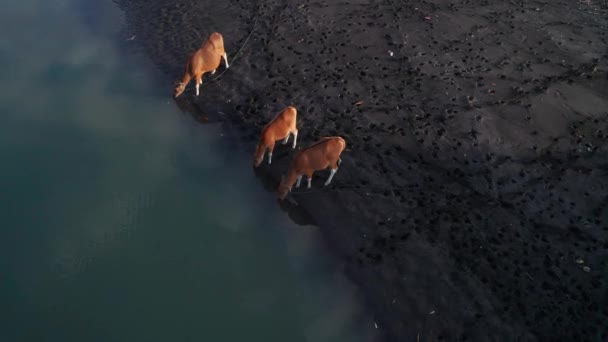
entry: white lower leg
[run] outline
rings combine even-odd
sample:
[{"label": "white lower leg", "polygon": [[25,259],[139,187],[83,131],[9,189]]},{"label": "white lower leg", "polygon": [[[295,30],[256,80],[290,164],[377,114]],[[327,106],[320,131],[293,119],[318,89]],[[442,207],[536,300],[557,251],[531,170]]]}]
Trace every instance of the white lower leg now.
[{"label": "white lower leg", "polygon": [[294,135],[292,148],[295,149],[296,147],[298,132],[299,131],[296,131],[292,134]]},{"label": "white lower leg", "polygon": [[324,184],[326,186],[330,184],[334,176],[337,171],[337,167],[336,169],[332,169],[330,173],[330,175]]},{"label": "white lower leg", "polygon": [[288,134],[285,139],[284,138],[283,144],[287,144],[288,141],[291,133],[288,133]]},{"label": "white lower leg", "polygon": [[272,152],[269,152],[268,157],[268,164],[271,164],[272,158]]},{"label": "white lower leg", "polygon": [[196,87],[196,95],[199,96],[199,85],[197,82]]},{"label": "white lower leg", "polygon": [[216,73],[216,69],[211,72],[212,75]]},{"label": "white lower leg", "polygon": [[307,181],[307,188],[310,189],[311,187],[311,182],[312,178],[308,178]]},{"label": "white lower leg", "polygon": [[225,52],[223,56],[226,66],[226,68],[229,68],[229,64],[228,62],[227,55]]},{"label": "white lower leg", "polygon": [[301,175],[297,177],[296,189],[297,188],[299,188],[301,184],[301,181],[303,176]]}]

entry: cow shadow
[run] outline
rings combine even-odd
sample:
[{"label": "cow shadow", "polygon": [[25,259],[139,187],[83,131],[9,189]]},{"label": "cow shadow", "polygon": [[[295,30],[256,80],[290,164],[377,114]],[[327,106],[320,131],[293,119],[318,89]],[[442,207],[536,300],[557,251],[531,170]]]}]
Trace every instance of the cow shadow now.
[{"label": "cow shadow", "polygon": [[[286,212],[291,220],[295,223],[302,226],[312,225],[313,226],[318,226],[317,222],[314,219],[307,211],[294,200],[292,196],[288,196],[285,200],[280,200],[277,195],[277,191],[280,183],[280,176],[279,172],[271,172],[266,160],[258,167],[253,169],[255,175],[263,186],[265,190],[271,193],[275,196],[277,202],[282,211]],[[272,166],[275,167],[274,160]],[[288,165],[284,161],[282,164]]]}]

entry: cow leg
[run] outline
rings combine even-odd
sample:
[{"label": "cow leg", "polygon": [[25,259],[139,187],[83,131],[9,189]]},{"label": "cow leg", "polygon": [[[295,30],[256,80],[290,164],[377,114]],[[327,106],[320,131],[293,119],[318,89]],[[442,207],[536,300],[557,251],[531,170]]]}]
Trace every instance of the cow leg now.
[{"label": "cow leg", "polygon": [[292,148],[295,149],[297,141],[298,132],[297,129],[294,133],[293,131],[293,137],[294,135],[293,142]]},{"label": "cow leg", "polygon": [[270,165],[272,161],[272,156],[275,144],[273,142],[272,144],[268,146],[269,153],[268,154],[268,164]]},{"label": "cow leg", "polygon": [[314,170],[313,170],[306,172],[307,180],[307,188],[310,189],[311,187],[312,175],[313,177]]},{"label": "cow leg", "polygon": [[229,68],[229,65],[226,52],[224,52],[223,57],[224,60],[226,65],[226,68]]},{"label": "cow leg", "polygon": [[301,184],[301,181],[303,177],[303,175],[299,175],[297,178],[296,188],[299,188]]},{"label": "cow leg", "polygon": [[328,186],[331,182],[334,176],[337,171],[337,168],[333,169],[331,169],[330,175],[324,184],[324,186]]},{"label": "cow leg", "polygon": [[196,81],[195,79],[196,85],[196,96],[199,96],[199,87],[201,83],[202,85],[202,75],[198,75],[197,77],[196,75]]},{"label": "cow leg", "polygon": [[283,145],[287,144],[288,140],[289,140],[291,133],[292,132],[289,132],[286,137],[282,143]]}]

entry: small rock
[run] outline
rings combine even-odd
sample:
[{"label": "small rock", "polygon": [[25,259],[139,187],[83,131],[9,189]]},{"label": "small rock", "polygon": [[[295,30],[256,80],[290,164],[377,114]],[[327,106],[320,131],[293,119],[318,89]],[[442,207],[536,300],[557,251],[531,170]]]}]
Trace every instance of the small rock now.
[{"label": "small rock", "polygon": [[583,264],[584,262],[584,260],[580,258],[578,258],[574,261],[578,264]]},{"label": "small rock", "polygon": [[591,269],[589,268],[591,267],[585,266],[584,265],[583,270],[588,273],[589,273]]}]

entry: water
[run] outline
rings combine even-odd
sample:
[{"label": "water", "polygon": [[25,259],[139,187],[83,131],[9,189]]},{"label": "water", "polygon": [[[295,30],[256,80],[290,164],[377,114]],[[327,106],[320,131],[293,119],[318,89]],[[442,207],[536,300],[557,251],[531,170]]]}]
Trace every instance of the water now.
[{"label": "water", "polygon": [[170,85],[159,83],[160,76],[137,55],[122,47],[129,44],[122,33],[123,17],[109,0],[91,2],[84,0],[24,0],[7,2],[0,13],[0,159],[0,341],[368,341],[373,320],[363,314],[352,287],[326,253],[316,227],[294,225],[275,203],[274,195],[265,191],[251,170],[249,148],[235,149],[236,143],[227,140],[221,125],[202,125],[179,111],[170,99]]}]

